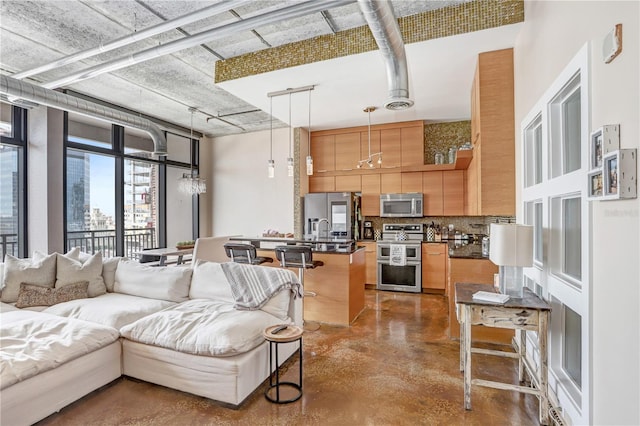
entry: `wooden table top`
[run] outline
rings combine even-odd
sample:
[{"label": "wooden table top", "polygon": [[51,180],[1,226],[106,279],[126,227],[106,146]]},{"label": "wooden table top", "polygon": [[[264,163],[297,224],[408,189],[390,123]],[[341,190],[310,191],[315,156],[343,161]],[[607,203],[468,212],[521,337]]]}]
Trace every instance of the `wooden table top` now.
[{"label": "wooden table top", "polygon": [[455,283],[455,304],[467,304],[493,306],[497,306],[509,308],[516,308],[543,310],[551,310],[551,306],[539,297],[528,288],[524,288],[524,298],[517,298],[511,297],[506,303],[502,304],[472,299],[473,294],[479,291],[491,291],[499,293],[496,289],[485,284],[463,283]]},{"label": "wooden table top", "polygon": [[299,327],[292,324],[288,324],[286,329],[285,329],[273,335],[272,331],[280,325],[274,325],[269,327],[264,330],[263,335],[267,340],[274,342],[280,342],[282,343],[295,341],[301,337],[303,333],[303,329]]}]

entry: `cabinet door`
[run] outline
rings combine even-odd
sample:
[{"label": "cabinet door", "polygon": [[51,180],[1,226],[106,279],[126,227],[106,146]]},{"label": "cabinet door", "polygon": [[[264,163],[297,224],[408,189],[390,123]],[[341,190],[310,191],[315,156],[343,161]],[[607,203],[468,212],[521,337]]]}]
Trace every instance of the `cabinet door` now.
[{"label": "cabinet door", "polygon": [[424,216],[439,216],[443,215],[443,171],[434,171],[432,172],[423,172],[422,177],[424,204]]},{"label": "cabinet door", "polygon": [[380,175],[381,177],[381,194],[394,193],[398,193],[402,192],[401,177],[402,173],[384,173]]},{"label": "cabinet door", "polygon": [[386,129],[380,131],[380,142],[383,160],[382,164],[382,168],[399,168],[401,165],[401,129]]},{"label": "cabinet door", "polygon": [[473,216],[479,215],[479,187],[481,184],[479,173],[479,164],[481,160],[481,142],[478,142],[474,148],[474,156],[470,163],[468,168],[465,172],[465,200],[466,198],[465,209],[466,215]]},{"label": "cabinet door", "polygon": [[358,244],[365,246],[365,263],[366,267],[365,284],[377,285],[377,270],[376,247],[376,242],[359,242]]},{"label": "cabinet door", "polygon": [[424,126],[417,126],[413,127],[401,128],[401,166],[422,166],[425,164],[424,159]]},{"label": "cabinet door", "polygon": [[320,173],[335,170],[335,135],[315,136],[312,133],[311,142],[311,153],[314,163],[314,172]]},{"label": "cabinet door", "polygon": [[406,193],[410,192],[423,193],[423,181],[422,176],[423,172],[406,172],[401,174],[401,192]]},{"label": "cabinet door", "polygon": [[446,252],[447,244],[439,243],[426,243],[422,245],[422,286],[423,290],[440,290],[444,292],[446,285],[446,269],[447,259]]},{"label": "cabinet door", "polygon": [[346,171],[355,169],[361,157],[361,149],[360,132],[355,132],[353,133],[335,134],[335,171]]},{"label": "cabinet door", "polygon": [[380,216],[380,180],[380,174],[361,175],[361,186],[362,190],[361,194],[362,214],[364,216]]},{"label": "cabinet door", "polygon": [[465,211],[464,182],[464,171],[462,170],[443,171],[443,192],[444,196],[443,203],[443,214],[446,216],[460,216],[464,215]]},{"label": "cabinet door", "polygon": [[335,180],[333,176],[309,176],[309,192],[335,192]]},{"label": "cabinet door", "polygon": [[341,176],[335,176],[335,191],[340,192],[361,192],[361,175],[343,175]]}]

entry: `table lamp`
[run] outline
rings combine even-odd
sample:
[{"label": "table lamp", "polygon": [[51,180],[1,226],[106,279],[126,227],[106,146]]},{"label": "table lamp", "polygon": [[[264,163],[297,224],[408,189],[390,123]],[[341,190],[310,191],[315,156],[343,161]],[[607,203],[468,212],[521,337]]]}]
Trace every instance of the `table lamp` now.
[{"label": "table lamp", "polygon": [[533,226],[517,224],[500,224],[496,223],[490,225],[490,260],[499,267],[499,288],[501,293],[517,298],[522,298],[524,294],[524,288],[523,267],[530,267],[533,263]]}]

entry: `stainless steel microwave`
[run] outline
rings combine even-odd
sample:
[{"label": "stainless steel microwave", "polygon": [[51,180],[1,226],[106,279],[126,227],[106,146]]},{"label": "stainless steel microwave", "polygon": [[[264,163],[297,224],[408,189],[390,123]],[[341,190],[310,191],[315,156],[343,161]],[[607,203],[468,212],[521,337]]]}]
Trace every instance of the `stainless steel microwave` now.
[{"label": "stainless steel microwave", "polygon": [[380,217],[423,217],[423,193],[402,193],[398,194],[380,194]]}]

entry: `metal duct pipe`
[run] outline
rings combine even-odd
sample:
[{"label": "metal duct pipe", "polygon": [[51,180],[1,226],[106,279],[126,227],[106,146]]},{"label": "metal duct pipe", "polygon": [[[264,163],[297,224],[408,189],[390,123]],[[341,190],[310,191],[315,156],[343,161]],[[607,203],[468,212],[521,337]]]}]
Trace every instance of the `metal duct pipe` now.
[{"label": "metal duct pipe", "polygon": [[385,0],[358,0],[360,8],[381,52],[386,65],[389,91],[389,99],[384,103],[385,108],[393,110],[405,109],[413,106],[414,102],[409,98],[408,81],[408,71],[404,43],[391,3]]},{"label": "metal duct pipe", "polygon": [[171,20],[166,21],[134,33],[119,38],[102,45],[69,55],[32,69],[23,71],[12,75],[12,78],[21,79],[48,71],[52,69],[71,64],[87,58],[119,48],[148,38],[176,28],[229,10],[248,2],[250,0],[232,0],[230,1],[223,1],[212,6],[207,7]]},{"label": "metal duct pipe", "polygon": [[183,39],[173,41],[160,46],[150,48],[126,57],[116,59],[75,73],[62,78],[42,85],[47,88],[54,88],[92,78],[101,74],[117,70],[152,59],[205,43],[209,41],[261,26],[314,13],[323,10],[353,3],[356,0],[345,0],[323,1],[310,0],[260,15],[251,17],[202,32]]},{"label": "metal duct pipe", "polygon": [[10,98],[22,99],[46,106],[76,113],[123,126],[141,130],[149,134],[154,144],[154,155],[167,155],[167,142],[162,130],[150,120],[91,102],[38,86],[0,74],[0,93]]}]

